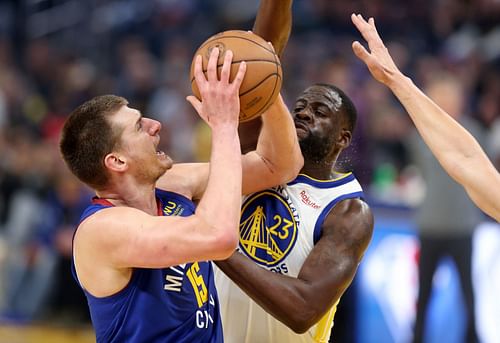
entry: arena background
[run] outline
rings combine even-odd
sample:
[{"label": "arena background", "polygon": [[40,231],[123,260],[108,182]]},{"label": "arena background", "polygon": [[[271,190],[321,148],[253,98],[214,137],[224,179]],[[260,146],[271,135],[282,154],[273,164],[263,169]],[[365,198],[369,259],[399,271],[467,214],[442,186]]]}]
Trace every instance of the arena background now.
[{"label": "arena background", "polygon": [[[251,29],[258,0],[1,0],[0,8],[0,342],[93,342],[94,338],[89,323],[85,301],[69,275],[69,257],[74,224],[91,193],[67,172],[58,155],[57,144],[60,127],[68,113],[78,104],[94,95],[112,93],[126,97],[134,107],[163,122],[162,147],[177,161],[206,160],[209,149],[207,130],[184,99],[190,93],[188,71],[193,52],[210,35],[226,29]],[[341,168],[354,171],[362,183],[375,214],[376,222],[374,237],[353,284],[341,302],[333,337],[338,342],[410,342],[415,312],[418,245],[413,218],[425,191],[425,181],[409,157],[409,139],[414,129],[407,116],[389,92],[370,78],[365,66],[355,58],[350,47],[352,41],[360,38],[348,18],[352,11],[375,17],[380,32],[400,68],[422,86],[437,71],[452,74],[466,88],[466,114],[478,122],[485,136],[481,143],[498,168],[500,161],[500,2],[496,0],[348,0],[295,0],[292,36],[282,59],[284,74],[283,95],[289,105],[305,86],[315,82],[331,82],[346,90],[359,109],[359,121],[353,146],[341,158]],[[500,226],[486,217],[476,232],[474,251],[474,280],[478,329],[483,342],[500,342]],[[429,342],[462,342],[464,311],[454,264],[445,259],[436,275],[427,336]]]}]

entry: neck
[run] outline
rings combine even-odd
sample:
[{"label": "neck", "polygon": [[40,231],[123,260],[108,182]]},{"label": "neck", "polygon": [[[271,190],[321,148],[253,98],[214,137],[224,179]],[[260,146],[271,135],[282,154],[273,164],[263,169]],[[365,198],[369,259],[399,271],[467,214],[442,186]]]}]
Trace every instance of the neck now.
[{"label": "neck", "polygon": [[306,159],[303,167],[299,173],[305,174],[319,180],[326,180],[335,178],[337,174],[333,169],[335,165],[335,161],[326,160],[320,161],[311,161]]},{"label": "neck", "polygon": [[305,174],[316,179],[321,180],[329,180],[338,178],[342,174],[335,171],[334,169],[337,162],[337,158],[339,154],[338,153],[333,155],[334,157],[328,157],[320,161],[308,159],[309,158],[305,157],[304,162],[304,166],[300,171],[301,174]]},{"label": "neck", "polygon": [[130,187],[116,187],[104,189],[105,190],[96,191],[96,195],[100,198],[110,201],[113,205],[117,206],[132,207],[143,211],[151,215],[157,215],[157,204],[154,189],[154,185],[143,186],[137,185]]}]

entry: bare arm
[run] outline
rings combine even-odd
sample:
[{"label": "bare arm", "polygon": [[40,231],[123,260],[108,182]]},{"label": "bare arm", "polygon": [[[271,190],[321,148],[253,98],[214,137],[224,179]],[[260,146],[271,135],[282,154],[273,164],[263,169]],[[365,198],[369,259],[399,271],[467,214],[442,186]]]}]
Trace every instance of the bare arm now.
[{"label": "bare arm", "polygon": [[[210,218],[205,218],[203,214],[195,214],[187,217],[175,216],[151,216],[137,209],[129,207],[111,207],[100,211],[90,217],[81,224],[76,233],[73,246],[73,254],[77,273],[79,281],[84,288],[95,296],[107,296],[115,293],[122,289],[129,282],[133,268],[163,268],[195,261],[203,261],[220,258],[227,258],[236,249],[237,237],[235,230],[236,224],[224,219],[224,224],[213,225]],[[225,216],[222,211],[214,210],[221,218]]]},{"label": "bare arm", "polygon": [[298,333],[303,333],[322,318],[322,317],[338,300],[352,281],[358,266],[371,238],[373,229],[373,218],[369,207],[363,202],[357,199],[343,200],[333,208],[322,226],[323,234],[307,258],[297,278],[290,277],[263,269],[238,252],[225,261],[216,261],[217,265],[241,288],[255,301],[273,316]]},{"label": "bare arm", "polygon": [[[303,160],[294,125],[291,115],[280,95],[267,112],[262,115],[263,124],[256,149],[242,156],[243,179],[242,177],[242,194],[247,194],[265,189],[276,185],[285,183],[295,178],[303,165]],[[204,194],[207,183],[210,164],[177,164],[161,178],[157,184],[158,188],[170,190],[198,199]],[[186,193],[186,189],[191,191]]]},{"label": "bare arm", "polygon": [[[197,213],[188,217],[176,216],[151,216],[137,209],[128,207],[111,207],[100,211],[83,222],[76,233],[75,255],[77,260],[81,257],[80,251],[85,251],[85,255],[92,256],[92,261],[98,261],[103,264],[114,269],[124,269],[136,267],[151,268],[160,268],[195,261],[202,261],[220,258],[226,258],[234,252],[237,240],[232,233],[234,226],[229,220],[222,220],[226,223],[214,225],[204,214]],[[225,217],[222,211],[216,211],[220,217]]]},{"label": "bare arm", "polygon": [[287,44],[291,32],[292,18],[292,0],[261,0],[253,28],[253,32],[272,43],[278,56],[281,56]]},{"label": "bare arm", "polygon": [[367,66],[375,79],[389,87],[405,108],[409,114],[421,136],[445,170],[452,178],[463,186],[476,205],[493,218],[500,222],[500,175],[473,136],[427,96],[407,77],[398,69],[383,42],[377,32],[373,18],[366,22],[361,16],[353,14],[351,18],[354,24],[367,42],[369,47],[370,53],[358,42],[353,43],[354,52]]},{"label": "bare arm", "polygon": [[257,144],[256,150],[246,154],[243,159],[243,194],[247,194],[268,188],[276,185],[285,183],[295,178],[303,165],[303,159],[297,137],[294,123],[292,117],[282,99],[280,95],[267,112],[262,115],[262,127]]},{"label": "bare arm", "polygon": [[[278,56],[281,57],[287,44],[291,32],[292,22],[292,0],[261,0],[253,28],[253,32],[257,34],[272,44]],[[239,133],[243,152],[247,152],[255,149],[262,122],[261,117],[254,120],[240,124]]]},{"label": "bare arm", "polygon": [[[224,212],[223,218],[228,216],[228,224],[238,223],[240,211],[233,205],[241,202],[242,176],[242,164],[240,144],[237,132],[238,120],[234,118],[234,113],[239,113],[240,107],[238,92],[246,70],[246,64],[242,62],[233,83],[229,83],[230,68],[232,60],[232,51],[226,52],[223,66],[221,71],[220,82],[217,78],[217,67],[218,49],[213,49],[207,67],[207,78],[206,80],[202,70],[201,56],[197,56],[195,71],[195,77],[202,99],[201,103],[194,95],[187,98],[200,115],[212,129],[212,138],[209,174],[205,192],[196,209],[196,214],[202,215],[214,227],[221,218],[221,213],[216,212]],[[217,211],[220,207],[224,211]]]}]

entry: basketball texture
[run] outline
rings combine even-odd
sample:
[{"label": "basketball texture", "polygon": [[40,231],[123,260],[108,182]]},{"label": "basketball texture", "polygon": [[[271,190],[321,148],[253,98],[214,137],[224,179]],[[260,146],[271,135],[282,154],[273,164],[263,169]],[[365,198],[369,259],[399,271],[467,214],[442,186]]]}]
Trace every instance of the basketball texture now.
[{"label": "basketball texture", "polygon": [[[278,57],[275,53],[270,45],[261,37],[251,32],[236,30],[232,30],[219,33],[209,38],[199,47],[194,56],[201,55],[203,62],[203,70],[206,76],[207,65],[211,50],[216,46],[219,50],[219,56],[217,64],[217,69],[219,78],[224,59],[224,55],[227,50],[231,50],[233,54],[230,76],[230,81],[233,80],[238,70],[240,62],[245,61],[247,65],[247,70],[239,91],[240,99],[240,114],[239,118],[240,122],[248,121],[257,117],[267,110],[277,97],[280,91],[282,83],[282,68]],[[194,63],[195,59],[194,57],[191,66],[190,75],[191,85],[193,93],[198,99],[201,99],[199,91],[194,78]]]}]

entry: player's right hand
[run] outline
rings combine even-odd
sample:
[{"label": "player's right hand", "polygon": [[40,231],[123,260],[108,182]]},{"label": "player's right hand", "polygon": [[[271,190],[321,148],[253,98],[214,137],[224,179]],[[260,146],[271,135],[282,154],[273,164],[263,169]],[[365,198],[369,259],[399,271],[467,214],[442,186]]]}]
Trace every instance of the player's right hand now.
[{"label": "player's right hand", "polygon": [[208,62],[206,76],[203,72],[202,67],[202,57],[198,55],[195,61],[194,71],[195,81],[200,92],[201,98],[201,102],[194,96],[186,97],[204,121],[212,128],[221,124],[228,124],[237,126],[239,122],[240,103],[239,100],[239,89],[243,80],[246,70],[246,63],[241,61],[237,74],[232,82],[229,81],[230,72],[233,55],[232,51],[226,50],[219,80],[217,73],[217,63],[219,55],[219,48],[213,48]]}]

